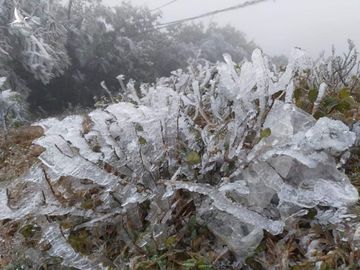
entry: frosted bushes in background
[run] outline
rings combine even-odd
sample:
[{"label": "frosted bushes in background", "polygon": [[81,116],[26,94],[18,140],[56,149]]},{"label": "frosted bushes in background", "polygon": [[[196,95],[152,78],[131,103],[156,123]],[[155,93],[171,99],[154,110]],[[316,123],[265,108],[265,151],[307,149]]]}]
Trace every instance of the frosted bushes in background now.
[{"label": "frosted bushes in background", "polygon": [[[5,132],[5,137],[7,132],[8,127],[14,124],[18,124],[25,121],[26,113],[26,107],[25,102],[21,96],[21,95],[15,92],[10,89],[5,88],[5,83],[7,79],[6,77],[0,77],[0,126]],[[7,89],[3,91],[2,89]]]}]

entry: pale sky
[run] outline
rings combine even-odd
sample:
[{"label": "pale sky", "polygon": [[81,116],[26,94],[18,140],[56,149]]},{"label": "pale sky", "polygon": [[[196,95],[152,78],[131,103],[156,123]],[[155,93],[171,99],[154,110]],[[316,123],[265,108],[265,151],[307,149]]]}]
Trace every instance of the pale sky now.
[{"label": "pale sky", "polygon": [[[263,48],[269,54],[288,54],[292,47],[297,46],[307,50],[311,55],[316,56],[323,50],[329,51],[333,43],[339,51],[345,50],[347,45],[347,38],[354,40],[360,51],[360,0],[273,0],[250,7],[220,14],[204,19],[205,24],[212,21],[223,25],[229,23],[245,33],[248,39],[253,40]],[[178,1],[162,9],[163,13],[163,22],[171,21],[201,14],[206,12],[231,6],[245,1],[243,0],[178,0]],[[129,0],[135,5],[146,5],[151,8],[155,8],[169,1],[170,0]],[[115,5],[122,2],[122,0],[103,0],[104,4]]]}]

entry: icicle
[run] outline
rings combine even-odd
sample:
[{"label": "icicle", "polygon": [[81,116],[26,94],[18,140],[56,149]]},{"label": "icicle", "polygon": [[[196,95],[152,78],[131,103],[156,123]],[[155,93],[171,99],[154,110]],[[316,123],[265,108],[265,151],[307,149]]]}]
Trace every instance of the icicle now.
[{"label": "icicle", "polygon": [[286,89],[286,93],[285,100],[286,103],[292,103],[294,91],[295,89],[293,80],[292,79]]},{"label": "icicle", "polygon": [[325,94],[328,87],[326,83],[321,83],[320,87],[319,88],[318,95],[316,101],[315,100],[314,105],[312,113],[314,115],[316,112],[320,104],[323,99]]}]

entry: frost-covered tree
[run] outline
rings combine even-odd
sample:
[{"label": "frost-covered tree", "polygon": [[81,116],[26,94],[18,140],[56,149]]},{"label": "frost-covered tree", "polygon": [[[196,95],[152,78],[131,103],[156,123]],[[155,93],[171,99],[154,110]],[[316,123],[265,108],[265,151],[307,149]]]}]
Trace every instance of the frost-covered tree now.
[{"label": "frost-covered tree", "polygon": [[110,92],[116,93],[120,87],[115,77],[122,73],[127,80],[133,79],[138,82],[154,82],[156,78],[169,75],[171,70],[187,67],[189,59],[200,57],[215,62],[221,58],[223,52],[231,53],[236,61],[241,61],[244,57],[248,57],[254,48],[253,44],[247,42],[241,33],[230,27],[220,27],[213,25],[207,28],[197,24],[161,29],[157,27],[161,14],[142,7],[134,7],[129,1],[112,8],[105,7],[99,0],[73,0],[62,3],[53,1],[35,0],[24,1],[1,0],[0,19],[0,75],[8,78],[14,91],[21,93],[25,98],[30,92],[31,109],[37,111],[62,110],[70,104],[88,106],[93,105],[93,97],[104,94],[100,82],[105,81]]},{"label": "frost-covered tree", "polygon": [[[215,62],[221,58],[222,53],[229,52],[239,61],[245,56],[249,56],[253,47],[250,43],[247,43],[241,33],[229,27],[224,28],[212,26],[207,30],[199,25],[192,25],[163,30],[157,28],[161,15],[146,8],[132,6],[129,2],[122,3],[113,8],[104,7],[99,1],[85,1],[73,0],[65,7],[67,16],[64,26],[67,30],[67,52],[71,59],[71,66],[61,79],[56,79],[46,88],[39,84],[31,85],[36,91],[31,100],[42,106],[46,105],[42,97],[52,96],[53,103],[46,108],[57,106],[66,107],[70,102],[74,104],[91,105],[94,97],[103,94],[100,82],[105,81],[109,90],[116,93],[120,87],[115,77],[119,74],[123,74],[127,80],[133,79],[139,82],[154,82],[157,77],[168,76],[170,70],[187,67],[189,58],[197,58],[199,51],[203,52],[199,56]],[[215,48],[215,43],[221,40],[221,44]]]},{"label": "frost-covered tree", "polygon": [[226,52],[232,55],[235,62],[240,62],[245,58],[250,58],[252,51],[256,48],[255,44],[246,40],[245,35],[233,27],[229,25],[222,27],[215,24],[212,24],[205,28],[202,24],[191,24],[189,25],[182,25],[174,27],[171,31],[171,34],[177,42],[184,42],[187,44],[191,44],[197,51],[201,50],[200,56],[205,59],[214,63],[222,60],[222,55]]},{"label": "frost-covered tree", "polygon": [[50,1],[42,1],[38,0],[28,1],[14,1],[4,0],[1,17],[1,23],[3,34],[3,43],[5,48],[2,49],[5,54],[11,57],[12,68],[17,70],[15,72],[21,73],[20,67],[16,67],[16,63],[20,63],[23,68],[37,79],[46,85],[53,78],[62,74],[69,63],[65,47],[65,29],[59,22],[56,17],[56,11],[62,7]]}]

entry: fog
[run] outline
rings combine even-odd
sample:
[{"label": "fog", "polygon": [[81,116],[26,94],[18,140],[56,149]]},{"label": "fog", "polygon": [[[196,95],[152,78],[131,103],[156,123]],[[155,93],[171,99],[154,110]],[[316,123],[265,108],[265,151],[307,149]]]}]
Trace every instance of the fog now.
[{"label": "fog", "polygon": [[[314,56],[318,55],[322,50],[330,50],[333,44],[340,52],[347,48],[347,39],[352,39],[360,47],[360,18],[359,14],[360,10],[360,0],[277,0],[275,1],[270,1],[253,6],[209,17],[203,20],[204,23],[216,22],[222,25],[229,23],[245,33],[248,39],[253,40],[266,52],[272,54],[287,54],[293,46],[298,46],[306,50]],[[178,0],[172,4],[162,8],[163,16],[162,20],[165,22],[197,15],[210,11],[227,7],[240,3],[244,0]],[[135,5],[146,5],[151,8],[155,8],[169,2],[168,0],[130,0]],[[115,5],[121,2],[120,0],[104,0],[104,4]]]}]

